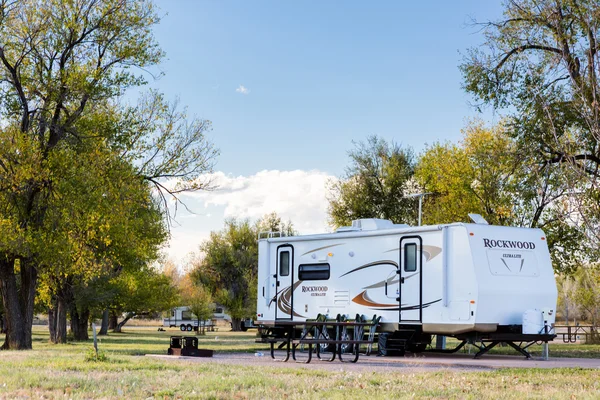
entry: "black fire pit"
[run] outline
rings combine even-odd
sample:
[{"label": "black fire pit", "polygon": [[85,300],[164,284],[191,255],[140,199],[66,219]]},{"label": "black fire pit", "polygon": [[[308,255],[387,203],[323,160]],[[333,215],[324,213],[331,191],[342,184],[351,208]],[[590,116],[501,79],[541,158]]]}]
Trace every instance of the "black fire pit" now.
[{"label": "black fire pit", "polygon": [[171,336],[170,341],[170,347],[168,350],[168,355],[186,356],[197,357],[213,357],[213,350],[203,349],[198,349],[198,337],[188,336],[183,337],[181,336]]}]

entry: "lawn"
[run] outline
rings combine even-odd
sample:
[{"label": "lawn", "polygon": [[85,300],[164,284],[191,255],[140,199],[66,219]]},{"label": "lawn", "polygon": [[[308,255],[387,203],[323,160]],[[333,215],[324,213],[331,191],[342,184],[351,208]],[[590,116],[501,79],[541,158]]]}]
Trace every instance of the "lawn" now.
[{"label": "lawn", "polygon": [[[419,372],[409,369],[390,372],[350,372],[342,368],[328,371],[309,366],[298,368],[275,365],[267,367],[232,365],[217,363],[194,363],[183,361],[169,361],[138,356],[149,353],[164,354],[168,345],[168,336],[179,331],[158,332],[150,328],[129,328],[123,334],[113,334],[101,340],[100,346],[109,358],[103,362],[85,361],[92,342],[63,345],[51,345],[47,343],[48,336],[44,329],[36,328],[34,339],[34,350],[23,352],[0,352],[0,398],[215,398],[219,399],[274,398],[304,399],[331,398],[469,398],[476,399],[501,397],[510,399],[535,398],[600,398],[600,371],[579,369],[548,370],[520,369],[468,372],[444,369],[445,370]],[[265,350],[264,345],[254,344],[254,333],[215,332],[200,338],[201,347],[226,352]],[[600,346],[556,345],[551,346],[551,354],[570,354],[571,349],[579,355],[600,354]]]}]

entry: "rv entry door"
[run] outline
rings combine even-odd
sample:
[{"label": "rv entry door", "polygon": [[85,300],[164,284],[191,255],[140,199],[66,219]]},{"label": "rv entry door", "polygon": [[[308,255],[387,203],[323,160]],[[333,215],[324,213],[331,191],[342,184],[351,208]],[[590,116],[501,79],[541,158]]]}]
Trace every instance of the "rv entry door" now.
[{"label": "rv entry door", "polygon": [[400,294],[398,298],[400,311],[399,322],[422,322],[422,275],[421,271],[422,267],[422,238],[419,236],[405,236],[400,239],[400,267],[398,273],[399,277]]},{"label": "rv entry door", "polygon": [[276,320],[291,320],[293,315],[293,285],[294,281],[293,260],[293,247],[290,245],[281,245],[277,249],[276,286],[276,305],[275,316]]}]

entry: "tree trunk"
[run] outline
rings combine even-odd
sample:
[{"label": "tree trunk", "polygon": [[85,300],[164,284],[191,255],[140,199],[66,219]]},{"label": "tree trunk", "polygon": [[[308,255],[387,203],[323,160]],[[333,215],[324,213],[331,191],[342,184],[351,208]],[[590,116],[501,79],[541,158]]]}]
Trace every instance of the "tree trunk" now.
[{"label": "tree trunk", "polygon": [[122,329],[122,328],[131,318],[135,316],[135,313],[129,312],[131,313],[127,313],[125,317],[121,322],[117,324],[114,330],[115,333],[121,333]]},{"label": "tree trunk", "polygon": [[48,314],[48,323],[50,339],[50,342],[55,343],[56,337],[56,306],[54,305],[49,309]]},{"label": "tree trunk", "polygon": [[7,257],[4,255],[0,255],[0,293],[4,307],[5,319],[6,338],[4,343],[0,349],[23,350],[32,348],[32,339],[31,335],[32,331],[34,298],[37,282],[37,270],[29,263],[21,259],[20,272],[20,286],[18,285],[15,270],[15,258]]},{"label": "tree trunk", "polygon": [[102,320],[101,328],[98,334],[99,335],[106,335],[108,334],[109,324],[109,310],[105,309],[103,313]]},{"label": "tree trunk", "polygon": [[240,318],[232,318],[231,327],[232,325],[232,331],[241,331],[241,325],[242,319]]},{"label": "tree trunk", "polygon": [[108,329],[115,330],[118,324],[118,320],[117,315],[115,312],[111,312],[110,315]]},{"label": "tree trunk", "polygon": [[56,344],[61,344],[67,343],[67,305],[65,299],[60,295],[57,302],[57,309],[55,318],[56,320],[56,332],[54,340],[52,342]]},{"label": "tree trunk", "polygon": [[86,307],[82,310],[78,310],[74,304],[71,309],[71,330],[73,334],[73,341],[85,341],[89,340],[88,329],[88,323],[90,311]]}]

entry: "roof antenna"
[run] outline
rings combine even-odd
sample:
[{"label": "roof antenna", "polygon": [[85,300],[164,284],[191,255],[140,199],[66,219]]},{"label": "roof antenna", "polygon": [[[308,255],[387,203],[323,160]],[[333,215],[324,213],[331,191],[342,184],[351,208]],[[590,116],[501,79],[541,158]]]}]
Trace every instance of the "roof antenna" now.
[{"label": "roof antenna", "polygon": [[417,194],[413,194],[405,196],[407,198],[411,198],[418,197],[419,201],[419,207],[418,222],[418,226],[421,226],[422,222],[422,204],[423,198],[424,196],[432,194],[433,193],[419,193]]}]

